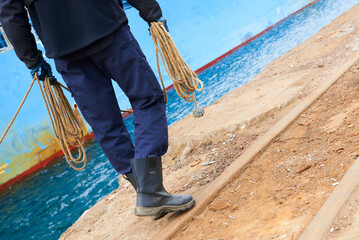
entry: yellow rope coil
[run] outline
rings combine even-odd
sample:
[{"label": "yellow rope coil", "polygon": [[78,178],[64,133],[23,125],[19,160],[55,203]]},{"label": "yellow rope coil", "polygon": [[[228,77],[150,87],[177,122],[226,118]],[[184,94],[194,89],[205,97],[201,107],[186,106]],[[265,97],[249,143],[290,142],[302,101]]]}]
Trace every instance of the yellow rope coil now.
[{"label": "yellow rope coil", "polygon": [[[73,169],[78,171],[82,170],[86,167],[87,163],[86,153],[83,144],[84,138],[80,123],[72,108],[62,90],[62,88],[68,89],[58,82],[52,85],[50,83],[49,77],[46,77],[42,87],[36,73],[35,77],[38,83],[45,102],[46,106],[55,135],[57,138],[64,155],[67,162]],[[78,151],[78,157],[76,158],[71,152],[72,148],[76,148]],[[74,166],[76,165],[83,165],[81,166]]]},{"label": "yellow rope coil", "polygon": [[[176,91],[179,96],[183,99],[189,102],[193,101],[197,108],[197,103],[195,98],[194,91],[203,91],[203,82],[199,79],[197,75],[184,60],[180,54],[172,38],[165,28],[162,22],[152,22],[150,29],[152,39],[156,47],[156,57],[158,70],[163,89],[164,85],[160,69],[159,58],[160,55],[164,68],[172,80]],[[167,103],[167,95],[165,91],[166,101]]]}]

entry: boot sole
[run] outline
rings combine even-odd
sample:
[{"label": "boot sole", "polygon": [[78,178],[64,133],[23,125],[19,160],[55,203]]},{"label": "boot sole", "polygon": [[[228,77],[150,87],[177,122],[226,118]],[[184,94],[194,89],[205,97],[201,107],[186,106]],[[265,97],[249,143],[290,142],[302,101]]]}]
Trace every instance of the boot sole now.
[{"label": "boot sole", "polygon": [[193,199],[188,203],[183,205],[177,206],[168,206],[166,205],[158,207],[140,207],[136,206],[135,209],[135,215],[138,216],[154,216],[153,219],[154,220],[161,218],[170,212],[180,212],[188,210],[192,208],[195,204],[195,200]]}]

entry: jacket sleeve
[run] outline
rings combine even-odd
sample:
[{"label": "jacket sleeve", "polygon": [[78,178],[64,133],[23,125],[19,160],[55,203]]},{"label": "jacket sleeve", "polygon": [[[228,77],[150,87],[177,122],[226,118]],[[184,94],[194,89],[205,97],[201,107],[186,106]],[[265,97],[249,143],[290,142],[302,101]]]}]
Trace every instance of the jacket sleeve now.
[{"label": "jacket sleeve", "polygon": [[118,0],[118,2],[121,8],[123,8],[123,4],[122,0]]},{"label": "jacket sleeve", "polygon": [[0,21],[9,40],[13,46],[16,54],[20,60],[24,62],[28,68],[32,68],[34,66],[43,58],[42,53],[37,47],[35,39],[31,31],[31,27],[29,23],[29,19],[22,0],[0,0]]},{"label": "jacket sleeve", "polygon": [[153,22],[157,20],[162,17],[162,12],[160,7],[156,0],[127,0],[128,3],[139,11],[141,17],[148,23]]}]

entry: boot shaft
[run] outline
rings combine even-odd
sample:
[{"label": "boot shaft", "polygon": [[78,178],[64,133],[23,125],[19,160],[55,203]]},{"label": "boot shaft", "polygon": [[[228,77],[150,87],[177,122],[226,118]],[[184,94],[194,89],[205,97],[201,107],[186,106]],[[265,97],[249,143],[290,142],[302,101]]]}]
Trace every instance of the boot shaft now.
[{"label": "boot shaft", "polygon": [[132,159],[131,162],[134,176],[136,180],[137,192],[139,194],[152,194],[156,192],[160,192],[165,191],[163,186],[163,182],[162,165],[161,157],[157,156],[148,156],[147,158],[137,159]]}]

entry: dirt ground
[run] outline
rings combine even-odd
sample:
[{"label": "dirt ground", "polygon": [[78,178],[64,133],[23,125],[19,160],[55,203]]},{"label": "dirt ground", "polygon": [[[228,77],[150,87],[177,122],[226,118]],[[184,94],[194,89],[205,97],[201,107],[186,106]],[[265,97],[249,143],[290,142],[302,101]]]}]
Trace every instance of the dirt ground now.
[{"label": "dirt ground", "polygon": [[[349,71],[303,114],[284,132],[236,179],[221,192],[212,203],[185,228],[175,239],[297,239],[344,175],[346,171],[359,155],[359,61],[355,66]],[[358,212],[358,194],[349,206],[355,206]],[[357,224],[354,228],[359,229]]]},{"label": "dirt ground", "polygon": [[337,239],[354,240],[359,239],[359,186],[353,193],[348,201],[341,210],[334,221],[324,237],[324,239]]},{"label": "dirt ground", "polygon": [[[237,179],[222,190],[213,202],[173,239],[296,239],[329,195],[359,153],[359,125],[357,121],[359,113],[358,91],[359,87],[359,63],[348,72],[323,96],[263,152]],[[195,198],[218,176],[251,145],[255,139],[262,135],[284,115],[310,93],[316,89],[359,49],[359,20],[357,16],[359,4],[309,39],[273,62],[248,84],[226,95],[205,109],[206,115],[198,120],[190,116],[170,126],[170,148],[163,161],[166,188],[171,192],[177,194],[193,194]],[[154,221],[149,218],[139,218],[134,216],[135,192],[126,181],[120,179],[120,187],[83,214],[74,225],[63,234],[60,239],[152,239],[161,229],[175,218],[177,214],[169,214],[160,220]]]}]

